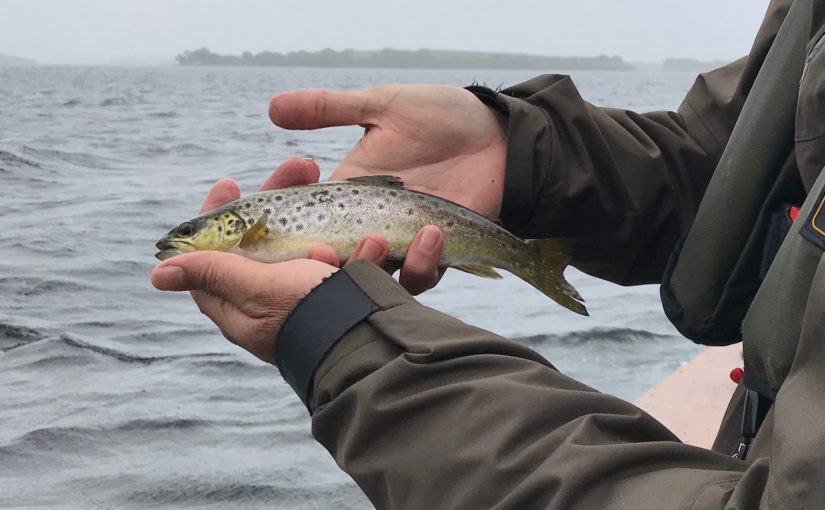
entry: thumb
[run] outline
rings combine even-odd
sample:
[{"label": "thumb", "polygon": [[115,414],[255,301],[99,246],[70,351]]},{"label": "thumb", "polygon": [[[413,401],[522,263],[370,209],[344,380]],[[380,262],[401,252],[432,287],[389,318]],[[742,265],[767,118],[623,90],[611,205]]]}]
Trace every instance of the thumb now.
[{"label": "thumb", "polygon": [[286,129],[314,129],[335,126],[374,124],[376,116],[384,109],[386,94],[379,89],[374,88],[364,91],[343,92],[320,90],[307,90],[287,92],[276,95],[269,101],[269,117],[274,124]]},{"label": "thumb", "polygon": [[161,263],[154,269],[151,279],[156,289],[170,291],[200,290],[234,303],[249,297],[250,292],[254,293],[261,283],[262,264],[235,254],[212,251],[202,251],[178,255]]}]

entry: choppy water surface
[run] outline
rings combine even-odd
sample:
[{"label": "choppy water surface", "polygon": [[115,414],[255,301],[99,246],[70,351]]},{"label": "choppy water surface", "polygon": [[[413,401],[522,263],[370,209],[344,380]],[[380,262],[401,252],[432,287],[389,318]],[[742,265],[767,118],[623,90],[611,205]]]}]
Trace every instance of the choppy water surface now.
[{"label": "choppy water surface", "polygon": [[[237,507],[369,509],[369,503],[310,435],[306,411],[275,370],[229,344],[186,296],[153,291],[147,278],[153,265],[154,242],[171,227],[196,212],[210,184],[223,176],[235,177],[246,192],[253,192],[279,161],[293,155],[316,158],[328,174],[361,134],[359,128],[338,128],[315,132],[287,132],[271,126],[266,115],[267,99],[275,92],[297,88],[354,89],[387,82],[510,85],[534,76],[535,72],[178,68],[0,67],[0,310],[0,506],[43,508]],[[656,288],[620,288],[573,273],[571,281],[588,300],[590,319],[574,316],[514,277],[496,283],[451,271],[439,287],[421,298],[426,304],[536,348],[563,371],[595,387],[631,399],[695,354],[696,348],[677,336],[661,314]],[[643,110],[675,108],[693,79],[685,73],[575,73],[574,78],[586,98],[594,103]]]}]

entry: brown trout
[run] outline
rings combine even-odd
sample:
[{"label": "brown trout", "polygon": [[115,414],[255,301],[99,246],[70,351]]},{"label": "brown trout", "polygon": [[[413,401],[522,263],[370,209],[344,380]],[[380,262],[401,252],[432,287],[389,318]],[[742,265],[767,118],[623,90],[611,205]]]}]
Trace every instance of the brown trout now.
[{"label": "brown trout", "polygon": [[237,253],[262,262],[276,262],[305,257],[311,247],[321,243],[331,245],[344,260],[351,256],[361,238],[368,233],[382,233],[390,243],[390,259],[403,260],[410,243],[421,228],[429,224],[437,226],[445,234],[441,264],[486,278],[501,279],[495,268],[507,270],[524,280],[563,306],[579,314],[588,315],[581,296],[565,279],[563,273],[569,261],[573,243],[567,239],[522,240],[483,216],[448,200],[406,189],[400,179],[390,176],[369,176],[286,188],[252,194],[179,225],[157,243],[157,258],[163,260],[181,253],[202,250],[216,250]]}]

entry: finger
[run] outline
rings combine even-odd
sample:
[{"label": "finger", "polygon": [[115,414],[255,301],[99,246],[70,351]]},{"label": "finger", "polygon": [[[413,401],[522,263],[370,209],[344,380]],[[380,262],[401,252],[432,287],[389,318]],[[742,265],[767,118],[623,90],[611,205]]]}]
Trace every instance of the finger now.
[{"label": "finger", "polygon": [[203,291],[233,303],[246,299],[256,294],[261,284],[262,264],[235,254],[221,252],[203,251],[182,254],[160,263],[152,272],[152,283],[157,289],[170,291],[197,290]]},{"label": "finger", "polygon": [[209,191],[200,211],[202,213],[215,209],[240,198],[240,189],[237,183],[231,179],[221,179],[213,185]]},{"label": "finger", "polygon": [[335,126],[372,124],[376,113],[380,111],[378,105],[386,103],[380,99],[383,95],[380,89],[371,89],[366,91],[346,92],[319,90],[307,90],[286,92],[274,96],[269,102],[269,115],[272,122],[280,127],[288,129],[314,129]]},{"label": "finger", "polygon": [[389,253],[389,243],[385,237],[380,234],[374,233],[372,234],[367,234],[359,243],[349,261],[350,262],[357,260],[368,260],[379,266],[383,266]]},{"label": "finger", "polygon": [[336,251],[330,245],[316,245],[310,249],[307,258],[319,261],[336,267],[340,267],[340,258]]},{"label": "finger", "polygon": [[272,174],[262,185],[260,189],[262,191],[277,189],[293,186],[310,184],[318,182],[320,177],[320,168],[316,162],[309,158],[304,159],[296,157],[292,157],[280,164]]},{"label": "finger", "polygon": [[425,227],[419,232],[408,250],[398,281],[413,295],[419,294],[435,286],[440,278],[439,265],[442,253],[443,243],[443,234],[437,227],[430,225]]}]

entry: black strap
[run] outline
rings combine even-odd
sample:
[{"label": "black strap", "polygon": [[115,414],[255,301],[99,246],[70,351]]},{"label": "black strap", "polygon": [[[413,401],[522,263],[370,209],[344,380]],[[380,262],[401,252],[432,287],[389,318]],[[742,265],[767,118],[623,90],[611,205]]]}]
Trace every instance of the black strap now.
[{"label": "black strap", "polygon": [[276,347],[276,363],[283,377],[298,395],[311,412],[310,403],[313,379],[316,370],[332,347],[355,326],[381,308],[355,283],[345,271],[341,270],[329,277],[299,302],[280,330]]},{"label": "black strap", "polygon": [[745,460],[751,443],[756,436],[776,397],[776,393],[772,389],[768,383],[762,380],[751,371],[745,370],[743,376],[742,383],[746,388],[744,400],[741,428],[741,440],[737,451],[733,456],[741,460]]}]

